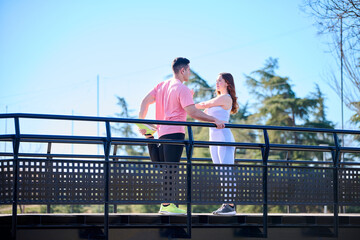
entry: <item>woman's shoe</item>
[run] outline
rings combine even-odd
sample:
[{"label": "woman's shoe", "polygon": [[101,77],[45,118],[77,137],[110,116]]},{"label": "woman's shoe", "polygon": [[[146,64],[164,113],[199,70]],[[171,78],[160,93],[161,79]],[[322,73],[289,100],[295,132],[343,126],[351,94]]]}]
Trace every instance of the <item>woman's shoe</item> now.
[{"label": "woman's shoe", "polygon": [[231,206],[228,204],[223,204],[220,208],[215,211],[213,211],[213,214],[216,215],[236,215],[236,210],[235,206]]}]

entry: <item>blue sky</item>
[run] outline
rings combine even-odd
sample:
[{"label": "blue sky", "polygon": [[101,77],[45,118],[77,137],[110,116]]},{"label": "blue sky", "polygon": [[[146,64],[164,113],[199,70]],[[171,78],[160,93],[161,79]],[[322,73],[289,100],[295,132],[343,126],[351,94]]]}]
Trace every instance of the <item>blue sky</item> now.
[{"label": "blue sky", "polygon": [[[298,96],[303,97],[313,91],[317,82],[325,94],[329,118],[341,127],[340,100],[326,82],[326,76],[331,69],[339,73],[333,56],[329,51],[325,37],[318,36],[313,20],[300,10],[301,0],[209,1],[62,1],[14,1],[0,0],[0,113],[11,112],[53,114],[97,116],[96,79],[100,76],[100,116],[113,116],[120,110],[116,105],[116,96],[124,97],[136,116],[142,97],[167,75],[171,73],[171,62],[175,57],[182,56],[190,59],[192,69],[213,85],[219,72],[229,72],[234,75],[240,104],[257,101],[249,95],[244,83],[245,79],[244,75],[261,68],[268,57],[279,58],[279,74],[289,77]],[[44,126],[28,125],[29,129],[39,129]],[[352,113],[345,109],[345,122]],[[152,108],[148,118],[153,117]],[[352,128],[347,122],[345,128]],[[1,132],[5,128],[0,126]]]}]

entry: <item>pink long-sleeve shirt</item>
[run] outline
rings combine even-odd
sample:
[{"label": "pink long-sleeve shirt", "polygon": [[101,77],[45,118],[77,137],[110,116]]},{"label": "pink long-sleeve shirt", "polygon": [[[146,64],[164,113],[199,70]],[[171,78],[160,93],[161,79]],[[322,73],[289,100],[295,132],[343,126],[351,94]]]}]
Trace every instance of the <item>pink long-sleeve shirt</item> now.
[{"label": "pink long-sleeve shirt", "polygon": [[[194,104],[193,98],[190,89],[186,86],[178,79],[173,78],[160,83],[150,92],[152,96],[154,96],[156,100],[156,120],[182,121],[186,121],[187,112],[183,109],[190,105]],[[185,133],[185,126],[165,125],[158,125],[158,136],[160,137],[167,134],[178,133]]]}]

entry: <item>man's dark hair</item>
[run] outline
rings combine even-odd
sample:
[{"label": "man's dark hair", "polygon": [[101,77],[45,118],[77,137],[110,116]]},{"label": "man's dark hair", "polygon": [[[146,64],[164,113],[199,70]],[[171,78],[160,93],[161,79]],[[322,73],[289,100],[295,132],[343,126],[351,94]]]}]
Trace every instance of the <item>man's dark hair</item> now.
[{"label": "man's dark hair", "polygon": [[174,73],[178,73],[181,69],[182,68],[186,68],[187,66],[190,62],[188,59],[182,57],[178,57],[173,60],[172,67]]}]

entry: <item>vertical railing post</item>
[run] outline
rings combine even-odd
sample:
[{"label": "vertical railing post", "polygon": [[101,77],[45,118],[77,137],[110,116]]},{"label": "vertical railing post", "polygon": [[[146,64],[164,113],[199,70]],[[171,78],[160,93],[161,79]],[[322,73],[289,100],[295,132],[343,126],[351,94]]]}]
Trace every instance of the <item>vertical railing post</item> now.
[{"label": "vertical railing post", "polygon": [[263,130],[263,132],[265,145],[266,146],[261,148],[263,164],[263,237],[267,238],[268,232],[268,159],[270,148],[269,139],[268,134],[266,129]]},{"label": "vertical railing post", "polygon": [[14,162],[13,166],[14,168],[14,177],[13,190],[12,211],[12,229],[11,236],[13,240],[17,239],[16,238],[17,222],[17,216],[18,196],[18,186],[19,166],[18,158],[19,156],[20,136],[20,133],[19,118],[17,117],[14,118],[15,128],[15,137],[13,140],[13,152]]},{"label": "vertical railing post", "polygon": [[[113,148],[113,156],[116,156],[117,152],[117,147],[119,146],[115,144]],[[114,204],[113,207],[114,208],[113,211],[115,213],[117,213],[117,204]],[[113,161],[116,161],[116,158],[113,158]]]},{"label": "vertical railing post", "polygon": [[341,145],[340,145],[338,137],[336,133],[333,133],[335,146],[336,150],[332,151],[333,165],[333,191],[334,201],[333,205],[334,211],[334,236],[338,238],[338,231],[339,219],[338,214],[339,210],[338,183],[339,160],[340,159],[341,149]]},{"label": "vertical railing post", "polygon": [[[51,148],[52,144],[51,142],[48,142],[47,151],[48,157],[47,155],[46,168],[46,174],[50,174],[51,164],[50,160],[51,162],[52,157],[50,157],[51,152]],[[50,201],[51,195],[49,193],[53,190],[51,190],[47,188],[47,192],[46,194],[49,198],[50,199],[46,199]],[[47,206],[47,213],[51,213],[51,204],[48,203]],[[50,179],[52,178],[47,178]]]},{"label": "vertical railing post", "polygon": [[105,239],[108,240],[109,238],[109,179],[110,167],[109,160],[111,145],[111,131],[110,124],[107,120],[106,123],[106,139],[104,142],[104,153],[105,159],[104,165],[105,185],[104,193],[105,197],[104,210],[104,231]]},{"label": "vertical railing post", "polygon": [[192,197],[191,199],[192,193],[191,183],[192,179],[192,162],[193,146],[194,142],[193,138],[193,134],[191,126],[187,126],[188,130],[188,134],[189,140],[187,146],[186,144],[187,162],[187,228],[188,238],[191,238],[192,218],[192,203],[191,205]]}]

